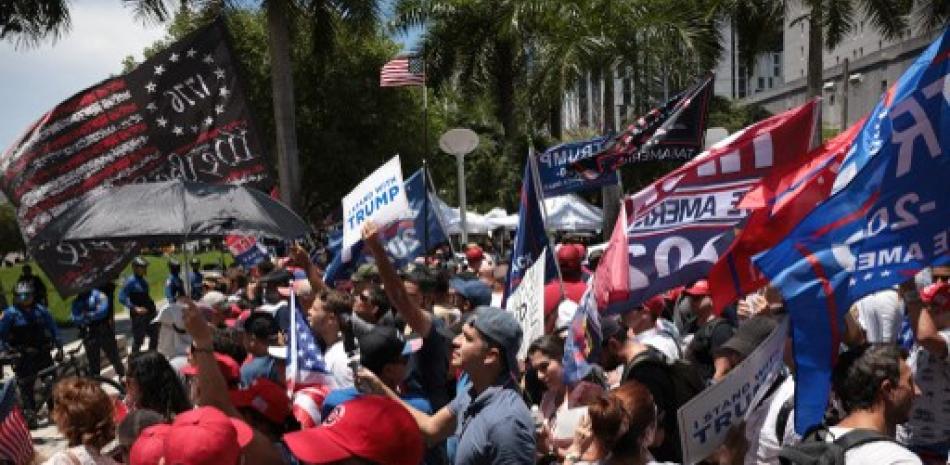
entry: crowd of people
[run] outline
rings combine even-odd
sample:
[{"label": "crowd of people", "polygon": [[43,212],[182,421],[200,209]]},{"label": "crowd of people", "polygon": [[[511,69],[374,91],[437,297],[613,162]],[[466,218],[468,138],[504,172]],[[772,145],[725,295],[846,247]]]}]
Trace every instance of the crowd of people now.
[{"label": "crowd of people", "polygon": [[[133,349],[126,363],[120,361],[113,334],[101,327],[110,297],[96,289],[77,297],[72,314],[94,336],[85,344],[90,366],[100,369],[99,351],[104,352],[127,389],[123,400],[112,399],[97,383],[82,378],[67,378],[55,385],[51,417],[70,447],[34,461],[53,465],[122,464],[140,465],[339,464],[635,464],[680,463],[684,460],[676,411],[706,388],[723,380],[788,318],[780,295],[769,287],[744,297],[721,313],[715,312],[706,280],[659,295],[616,315],[602,315],[599,360],[580,382],[565,382],[565,337],[596,259],[579,243],[561,243],[555,253],[562,275],[544,289],[545,335],[527,342],[527,357],[518,357],[524,335],[521,325],[502,305],[507,263],[488,248],[469,243],[458,259],[435,253],[398,270],[387,255],[373,223],[363,227],[363,240],[373,263],[359,266],[347,281],[325,285],[321,269],[300,246],[291,247],[287,256],[245,270],[234,266],[221,273],[202,274],[194,262],[186,285],[177,262],[170,263],[166,291],[169,306],[158,309],[143,286],[147,262],[138,259],[117,297],[132,315]],[[900,287],[862,298],[846,316],[841,332],[844,342],[832,376],[833,393],[824,424],[801,437],[794,429],[795,373],[789,336],[783,366],[741,424],[733,425],[724,443],[704,461],[713,464],[779,464],[781,456],[790,463],[950,464],[950,267],[932,267]],[[15,302],[0,319],[0,339],[12,346],[33,348],[16,369],[23,395],[29,375],[52,363],[52,348],[62,346],[52,320],[27,287],[18,285]],[[26,394],[22,402],[27,411],[37,408]],[[298,353],[291,357],[286,346],[292,341]]]}]

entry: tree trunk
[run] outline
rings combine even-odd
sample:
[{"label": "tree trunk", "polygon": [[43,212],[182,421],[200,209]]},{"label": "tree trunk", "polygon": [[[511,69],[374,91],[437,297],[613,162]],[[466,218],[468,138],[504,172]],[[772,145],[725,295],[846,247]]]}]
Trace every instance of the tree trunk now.
[{"label": "tree trunk", "polygon": [[510,40],[500,39],[496,41],[495,68],[495,77],[497,117],[501,123],[505,136],[505,141],[512,149],[517,146],[518,132],[517,127],[515,93],[515,53],[513,45]]},{"label": "tree trunk", "polygon": [[[622,196],[622,192],[619,185],[614,184],[602,187],[603,208],[602,233],[605,241],[609,241],[610,236],[612,232],[619,213],[620,201]],[[611,64],[607,63],[601,70],[602,81],[604,86],[602,106],[603,110],[603,133],[608,134],[616,131],[616,120],[614,112],[614,72]]]},{"label": "tree trunk", "polygon": [[563,87],[561,87],[557,94],[554,96],[554,100],[549,110],[549,130],[551,137],[557,141],[561,140],[563,136],[563,113],[562,109],[563,105]]},{"label": "tree trunk", "polygon": [[299,197],[300,187],[300,174],[296,133],[292,68],[291,66],[287,0],[270,0],[266,3],[268,28],[268,46],[271,62],[271,74],[276,132],[277,162],[281,200],[298,212],[301,206]]},{"label": "tree trunk", "polygon": [[823,22],[821,2],[811,1],[810,5],[808,47],[808,52],[807,89],[806,98],[820,96],[823,84],[823,79],[822,75],[823,69]]}]

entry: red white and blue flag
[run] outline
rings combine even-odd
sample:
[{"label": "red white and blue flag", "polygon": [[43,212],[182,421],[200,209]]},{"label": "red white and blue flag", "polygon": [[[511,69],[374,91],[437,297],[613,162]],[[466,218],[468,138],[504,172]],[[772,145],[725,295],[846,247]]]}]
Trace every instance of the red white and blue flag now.
[{"label": "red white and blue flag", "polygon": [[34,449],[28,425],[22,412],[17,402],[15,380],[10,380],[4,383],[0,397],[0,463],[10,463],[14,465],[27,465],[33,463]]},{"label": "red white and blue flag", "polygon": [[238,262],[243,268],[248,269],[262,262],[268,258],[268,254],[266,249],[254,236],[229,235],[225,237],[225,242],[229,250]]},{"label": "red white and blue flag", "polygon": [[16,209],[20,230],[32,253],[62,296],[72,294],[119,274],[139,247],[135,242],[86,241],[79,243],[35,243],[32,239],[53,219],[73,206],[85,193],[100,193],[128,183],[181,179],[219,184],[247,184],[266,193],[271,186],[261,142],[258,138],[231,53],[227,31],[223,21],[217,21],[162,50],[127,74],[110,78],[74,95],[39,118],[0,157],[0,188]]},{"label": "red white and blue flag", "polygon": [[863,126],[835,179],[831,197],[812,211],[785,239],[770,250],[752,259],[782,293],[791,318],[796,366],[796,430],[802,432],[820,423],[828,398],[831,372],[838,352],[844,315],[855,301],[872,292],[895,285],[913,277],[922,267],[950,262],[950,181],[950,29],[946,29],[909,68],[879,102]]},{"label": "red white and blue flag", "polygon": [[529,156],[525,165],[520,197],[519,221],[516,230],[511,262],[506,280],[506,285],[503,295],[502,308],[506,303],[508,298],[520,284],[524,275],[545,250],[547,254],[545,280],[550,280],[556,275],[555,260],[546,232],[541,210],[539,188],[532,158]]},{"label": "red white and blue flag", "polygon": [[734,228],[746,219],[748,212],[737,207],[741,197],[774,168],[800,164],[809,151],[817,120],[817,102],[813,101],[752,125],[719,142],[684,165],[627,199],[630,210],[625,230],[615,229],[614,234],[626,235],[626,239],[610,240],[613,248],[625,246],[629,268],[626,282],[617,282],[611,275],[611,267],[599,267],[596,274],[598,299],[609,298],[598,303],[602,311],[621,311],[640,304],[646,300],[671,288],[689,284],[705,276],[734,239]]},{"label": "red white and blue flag", "polygon": [[565,349],[563,359],[564,375],[564,382],[569,385],[573,385],[579,382],[589,374],[593,363],[597,362],[602,343],[602,333],[599,314],[593,290],[594,283],[588,281],[588,288],[580,301],[577,309],[568,327],[568,333],[565,343]]},{"label": "red white and blue flag", "polygon": [[322,350],[311,329],[298,308],[295,295],[290,293],[290,311],[292,315],[290,322],[290,340],[287,348],[286,385],[290,394],[308,387],[328,386],[335,387],[334,381],[327,368]]}]

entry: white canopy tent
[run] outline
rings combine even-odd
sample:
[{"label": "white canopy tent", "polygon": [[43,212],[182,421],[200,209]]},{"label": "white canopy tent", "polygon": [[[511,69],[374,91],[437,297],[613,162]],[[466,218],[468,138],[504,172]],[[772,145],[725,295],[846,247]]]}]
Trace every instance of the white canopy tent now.
[{"label": "white canopy tent", "polygon": [[[546,229],[550,230],[565,231],[599,231],[602,227],[603,213],[601,209],[587,202],[574,193],[545,199],[545,207],[547,211]],[[502,217],[492,216],[487,219],[497,227],[501,227],[510,230],[516,229],[518,224],[518,214],[514,214]]]},{"label": "white canopy tent", "polygon": [[[432,196],[433,202],[440,212],[446,233],[452,235],[461,234],[461,216],[458,208],[453,208],[449,206],[442,200],[436,196]],[[492,222],[483,215],[477,213],[472,211],[466,211],[466,220],[468,233],[473,234],[485,234],[497,228]]]}]

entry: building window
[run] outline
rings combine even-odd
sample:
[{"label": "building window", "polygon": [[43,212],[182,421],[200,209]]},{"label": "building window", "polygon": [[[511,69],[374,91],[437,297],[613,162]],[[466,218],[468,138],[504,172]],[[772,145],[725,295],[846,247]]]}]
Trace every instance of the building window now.
[{"label": "building window", "polygon": [[805,52],[804,50],[804,46],[800,46],[801,55],[804,57]]},{"label": "building window", "polygon": [[775,53],[773,56],[773,76],[777,77],[781,75],[781,54]]},{"label": "building window", "polygon": [[887,91],[888,89],[888,81],[886,80],[882,80],[881,83],[881,93],[883,93]]},{"label": "building window", "polygon": [[804,76],[804,70],[802,69],[800,69],[800,74],[803,78]]},{"label": "building window", "polygon": [[882,40],[879,40],[878,43],[878,49],[881,50],[882,48]]},{"label": "building window", "polygon": [[622,102],[624,106],[628,106],[632,104],[632,79],[628,78],[624,78],[622,81],[622,91],[623,93],[622,98]]},{"label": "building window", "polygon": [[860,47],[859,50],[859,55],[863,57],[864,53],[863,51],[863,47]]},{"label": "building window", "polygon": [[774,85],[773,77],[768,77],[767,80],[767,84],[769,89],[771,89],[775,86]]},{"label": "building window", "polygon": [[836,56],[835,59],[836,57],[836,64],[839,64],[840,62],[840,56]]},{"label": "building window", "polygon": [[763,77],[758,77],[757,86],[757,91],[760,91],[764,89],[765,87],[765,78]]},{"label": "building window", "polygon": [[835,100],[835,93],[831,93],[828,100],[829,104],[829,106],[834,106]]}]

